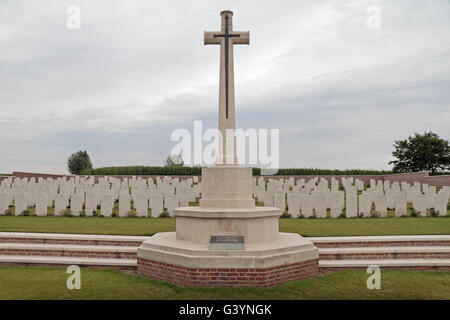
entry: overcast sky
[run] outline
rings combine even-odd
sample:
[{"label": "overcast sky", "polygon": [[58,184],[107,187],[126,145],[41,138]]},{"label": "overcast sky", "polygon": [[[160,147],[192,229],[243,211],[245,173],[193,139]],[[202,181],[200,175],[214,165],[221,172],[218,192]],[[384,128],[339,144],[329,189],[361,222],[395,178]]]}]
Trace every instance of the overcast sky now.
[{"label": "overcast sky", "polygon": [[[250,30],[250,46],[235,46],[235,72],[237,128],[280,128],[280,167],[389,169],[393,141],[406,138],[415,132],[431,130],[446,139],[450,138],[450,6],[449,0],[345,1],[202,0],[196,1],[71,0],[0,0],[0,173],[23,171],[66,173],[66,159],[73,151],[88,150],[95,167],[121,165],[161,165],[175,143],[170,141],[171,132],[177,128],[193,129],[193,120],[203,120],[206,127],[217,127],[219,47],[203,45],[203,31],[219,30],[221,10],[232,9],[234,30]],[[81,9],[81,30],[69,30],[66,26],[68,5],[78,5]],[[381,10],[380,30],[367,27],[368,5],[377,5]]]}]

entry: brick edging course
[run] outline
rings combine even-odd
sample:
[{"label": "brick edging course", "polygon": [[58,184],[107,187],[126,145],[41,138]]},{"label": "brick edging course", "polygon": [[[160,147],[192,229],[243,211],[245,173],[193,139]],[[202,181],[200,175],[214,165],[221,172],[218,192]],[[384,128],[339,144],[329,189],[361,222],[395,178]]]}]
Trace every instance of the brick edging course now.
[{"label": "brick edging course", "polygon": [[138,257],[137,262],[138,275],[159,280],[170,282],[177,285],[186,286],[202,286],[209,287],[213,286],[230,287],[269,287],[290,281],[318,276],[319,272],[318,259],[311,260],[290,264],[267,268],[191,268],[154,261]]}]

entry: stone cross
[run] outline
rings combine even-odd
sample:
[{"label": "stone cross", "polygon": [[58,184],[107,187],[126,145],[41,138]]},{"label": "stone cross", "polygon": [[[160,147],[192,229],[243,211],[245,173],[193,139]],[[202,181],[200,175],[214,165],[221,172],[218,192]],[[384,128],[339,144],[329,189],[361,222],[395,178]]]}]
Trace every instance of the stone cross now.
[{"label": "stone cross", "polygon": [[234,83],[233,44],[249,44],[249,31],[233,31],[232,24],[232,11],[221,11],[221,31],[213,32],[204,31],[204,45],[211,44],[220,45],[220,69],[219,92],[219,120],[218,127],[223,139],[219,139],[219,144],[218,156],[216,162],[217,165],[237,165],[237,161],[235,153],[235,140],[234,136],[235,128],[235,106]]}]

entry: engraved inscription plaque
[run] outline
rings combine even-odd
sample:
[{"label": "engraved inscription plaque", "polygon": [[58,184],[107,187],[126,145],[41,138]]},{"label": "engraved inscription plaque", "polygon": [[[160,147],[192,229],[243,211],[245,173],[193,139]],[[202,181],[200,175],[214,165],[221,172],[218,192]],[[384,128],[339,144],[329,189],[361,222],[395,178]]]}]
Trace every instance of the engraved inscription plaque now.
[{"label": "engraved inscription plaque", "polygon": [[244,236],[211,236],[211,238],[209,246],[209,250],[243,250],[245,249],[244,240]]}]

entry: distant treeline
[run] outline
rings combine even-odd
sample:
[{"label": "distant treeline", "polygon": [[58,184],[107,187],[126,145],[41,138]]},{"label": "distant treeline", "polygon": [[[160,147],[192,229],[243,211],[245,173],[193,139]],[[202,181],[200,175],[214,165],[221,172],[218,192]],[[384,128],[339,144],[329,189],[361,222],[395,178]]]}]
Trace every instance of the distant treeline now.
[{"label": "distant treeline", "polygon": [[[92,169],[86,169],[82,171],[81,175],[163,175],[177,175],[181,176],[186,175],[201,175],[201,167],[187,167],[175,166],[171,167],[153,166],[126,166],[122,167],[107,167]],[[350,169],[345,170],[329,169],[299,168],[284,168],[277,171],[276,175],[357,175],[383,175],[392,174],[392,171],[380,170],[372,170]],[[261,175],[261,168],[253,168],[253,175]]]}]

